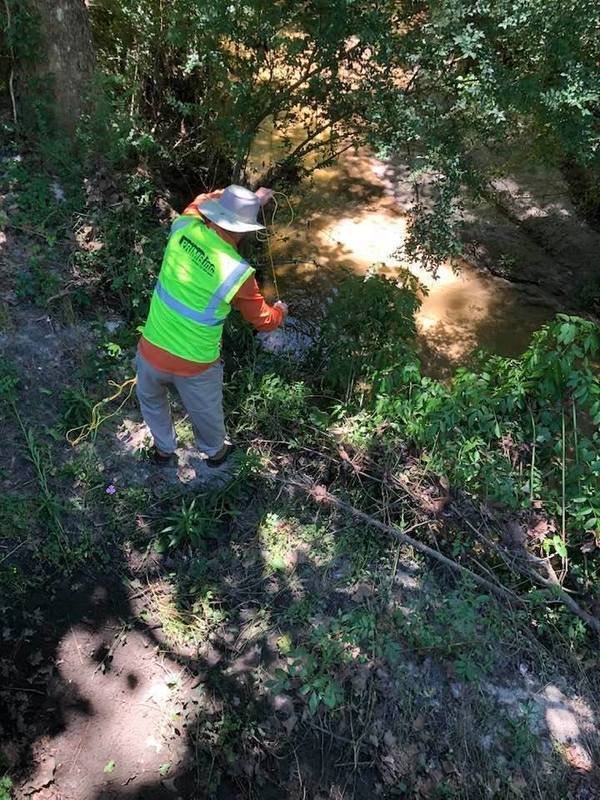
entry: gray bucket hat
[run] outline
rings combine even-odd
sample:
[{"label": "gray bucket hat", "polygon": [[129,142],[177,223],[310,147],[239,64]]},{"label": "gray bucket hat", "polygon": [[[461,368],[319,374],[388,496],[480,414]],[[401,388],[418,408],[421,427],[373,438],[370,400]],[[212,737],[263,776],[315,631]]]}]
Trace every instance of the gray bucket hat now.
[{"label": "gray bucket hat", "polygon": [[258,224],[257,219],[258,212],[261,206],[261,201],[255,193],[244,187],[236,185],[229,185],[218,199],[210,199],[198,206],[198,210],[205,216],[220,227],[233,232],[244,232],[255,231],[264,229],[264,225]]}]

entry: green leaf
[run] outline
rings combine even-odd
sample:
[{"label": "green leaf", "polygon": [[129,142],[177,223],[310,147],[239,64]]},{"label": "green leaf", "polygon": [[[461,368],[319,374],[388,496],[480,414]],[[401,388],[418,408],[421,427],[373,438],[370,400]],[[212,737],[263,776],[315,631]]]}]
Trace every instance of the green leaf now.
[{"label": "green leaf", "polygon": [[565,544],[560,536],[556,535],[553,538],[552,542],[554,546],[556,553],[562,558],[567,558],[567,549]]}]

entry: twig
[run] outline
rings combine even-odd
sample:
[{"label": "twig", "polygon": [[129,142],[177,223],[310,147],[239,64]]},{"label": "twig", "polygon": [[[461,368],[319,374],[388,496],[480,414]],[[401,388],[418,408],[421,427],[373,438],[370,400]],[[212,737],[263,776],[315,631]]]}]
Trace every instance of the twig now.
[{"label": "twig", "polygon": [[1,564],[28,542],[28,540],[24,540],[18,544],[8,553],[0,559],[0,564]]},{"label": "twig", "polygon": [[499,555],[508,567],[531,579],[540,586],[550,589],[558,600],[593,629],[596,633],[600,634],[600,620],[587,612],[572,598],[562,586],[552,566],[549,562],[526,553],[526,557],[531,563],[543,565],[550,577],[545,578],[535,569],[524,564],[515,558],[511,558],[504,548],[497,544],[488,540],[480,534],[465,516],[456,507],[455,510],[472,531]]},{"label": "twig", "polygon": [[[600,636],[600,619],[586,612],[563,588],[555,574],[555,580],[544,578],[534,569],[523,566],[522,571],[529,576],[542,587],[550,589],[557,599],[561,602],[595,631]],[[533,557],[529,556],[530,560]]]},{"label": "twig", "polygon": [[290,484],[304,491],[317,502],[332,505],[350,514],[355,518],[360,519],[368,525],[376,528],[411,546],[416,550],[443,564],[453,571],[463,574],[488,591],[507,602],[523,603],[513,592],[499,585],[492,583],[435,550],[408,535],[407,532],[431,523],[428,520],[417,523],[402,531],[396,528],[385,524],[345,502],[331,494],[322,486],[316,486],[311,483],[304,483],[289,481]]},{"label": "twig", "polygon": [[83,667],[84,662],[79,644],[72,624],[70,624],[70,628],[73,639],[75,643],[79,658],[81,664]]},{"label": "twig", "polygon": [[8,0],[4,0],[4,4],[6,13],[7,21],[6,37],[8,42],[11,61],[11,65],[9,77],[9,91],[11,100],[14,124],[17,126],[18,122],[17,108],[14,90],[14,64],[15,60],[14,55],[14,51],[11,39],[11,14]]}]

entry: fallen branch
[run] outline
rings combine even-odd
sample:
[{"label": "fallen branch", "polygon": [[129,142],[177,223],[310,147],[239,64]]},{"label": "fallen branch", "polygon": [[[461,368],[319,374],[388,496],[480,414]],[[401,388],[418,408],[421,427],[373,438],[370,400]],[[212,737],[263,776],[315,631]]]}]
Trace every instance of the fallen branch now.
[{"label": "fallen branch", "polygon": [[[570,611],[581,619],[600,636],[600,619],[586,612],[562,587],[558,579],[553,580],[545,578],[534,569],[525,566],[517,565],[522,574],[530,576],[532,580],[541,586],[550,590],[554,596],[564,604]],[[530,561],[534,558],[530,556]],[[537,560],[532,563],[538,563]]]},{"label": "fallen branch", "polygon": [[574,614],[584,621],[587,625],[600,635],[600,620],[587,612],[574,600],[562,586],[551,564],[528,553],[522,553],[528,562],[537,566],[542,566],[548,573],[548,578],[543,577],[533,566],[529,566],[520,559],[496,543],[491,541],[481,534],[462,512],[458,508],[454,507],[455,512],[477,536],[481,541],[498,554],[507,566],[522,575],[528,577],[540,586],[547,589]]},{"label": "fallen branch", "polygon": [[[518,560],[504,548],[483,536],[460,510],[454,505],[453,509],[476,535],[483,542],[493,549],[509,568],[514,570],[521,575],[529,578],[538,585],[551,591],[556,599],[565,605],[572,613],[580,618],[593,630],[600,636],[600,619],[586,612],[570,595],[562,586],[551,564],[535,557],[531,554],[526,555],[529,565]],[[417,496],[405,482],[394,476],[393,483],[403,489],[412,499],[416,500]],[[546,579],[531,564],[544,567],[548,575]],[[457,564],[462,569],[466,569]]]},{"label": "fallen branch", "polygon": [[371,527],[379,529],[397,540],[409,545],[416,550],[441,563],[452,571],[461,573],[505,602],[522,604],[523,600],[511,591],[482,577],[465,567],[408,535],[407,532],[431,523],[429,520],[419,522],[403,531],[385,524],[345,502],[330,493],[322,486],[315,485],[311,483],[304,483],[289,481],[290,484],[302,490],[319,503],[333,506],[348,513],[355,518],[361,520]]}]

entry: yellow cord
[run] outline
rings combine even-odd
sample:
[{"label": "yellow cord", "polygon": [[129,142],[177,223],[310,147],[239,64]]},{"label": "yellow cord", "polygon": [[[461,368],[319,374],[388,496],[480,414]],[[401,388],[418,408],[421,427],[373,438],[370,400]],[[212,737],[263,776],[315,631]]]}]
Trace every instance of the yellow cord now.
[{"label": "yellow cord", "polygon": [[267,250],[272,274],[277,301],[280,301],[280,297],[276,275],[273,261],[271,248],[270,237],[268,231],[265,213],[263,208],[260,210],[262,211],[263,223],[265,226],[265,240],[267,244]]},{"label": "yellow cord", "polygon": [[[264,207],[261,209],[263,221],[265,228],[264,232],[258,232],[257,235],[258,240],[266,243],[270,266],[277,300],[280,301],[280,297],[275,269],[272,254],[271,243],[271,239],[268,228]],[[274,191],[273,194],[273,209],[270,222],[271,226],[274,226],[276,217],[279,207],[277,196],[281,196],[286,202],[290,212],[290,218],[286,226],[287,228],[293,223],[295,216],[293,207],[286,193]]]},{"label": "yellow cord", "polygon": [[[120,384],[113,381],[109,381],[109,386],[115,387],[117,390],[113,395],[98,402],[92,409],[90,422],[78,427],[69,430],[66,434],[67,441],[73,446],[77,445],[91,434],[96,432],[102,424],[119,412],[130,398],[133,392],[136,382],[136,378],[134,377]],[[103,405],[112,401],[118,398],[127,387],[130,387],[126,396],[119,405],[117,409],[105,416],[101,416],[100,410]]]}]

